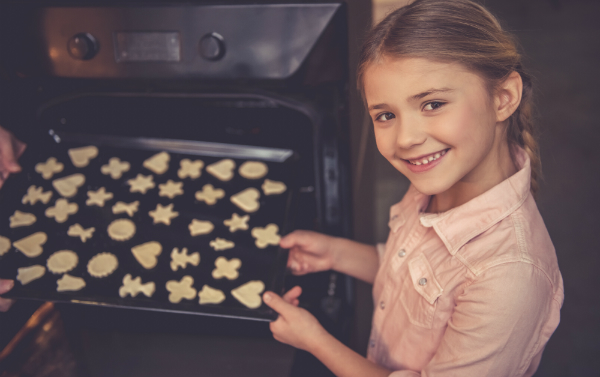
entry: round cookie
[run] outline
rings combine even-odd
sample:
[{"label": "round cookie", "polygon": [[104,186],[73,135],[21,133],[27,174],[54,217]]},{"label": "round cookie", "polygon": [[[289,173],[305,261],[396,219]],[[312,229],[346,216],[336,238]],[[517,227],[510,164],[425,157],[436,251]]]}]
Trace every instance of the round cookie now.
[{"label": "round cookie", "polygon": [[118,219],[111,222],[107,228],[108,235],[114,240],[119,241],[124,241],[128,240],[132,238],[136,231],[136,226],[131,220],[127,219]]},{"label": "round cookie", "polygon": [[63,250],[53,253],[47,260],[47,267],[50,272],[54,274],[62,274],[70,271],[77,266],[78,262],[78,258],[77,254],[70,250]]},{"label": "round cookie", "polygon": [[245,161],[240,167],[238,171],[241,176],[247,179],[255,180],[264,177],[268,173],[268,169],[267,165],[261,162],[255,161]]},{"label": "round cookie", "polygon": [[96,255],[88,262],[87,269],[90,275],[94,277],[101,278],[108,276],[114,272],[118,266],[118,260],[115,255],[105,252]]}]

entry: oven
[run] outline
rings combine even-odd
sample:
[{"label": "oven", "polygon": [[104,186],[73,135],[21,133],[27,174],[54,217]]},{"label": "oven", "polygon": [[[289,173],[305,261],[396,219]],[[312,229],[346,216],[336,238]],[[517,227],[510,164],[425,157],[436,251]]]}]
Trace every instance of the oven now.
[{"label": "oven", "polygon": [[[249,217],[250,229],[276,224],[281,235],[295,229],[310,229],[336,236],[349,237],[351,228],[348,107],[347,12],[345,3],[333,2],[109,3],[87,1],[85,5],[4,1],[0,10],[2,69],[0,122],[29,144],[21,161],[24,172],[10,178],[0,192],[0,232],[13,243],[0,259],[0,278],[14,278],[17,268],[49,264],[49,255],[58,250],[75,248],[81,263],[70,273],[87,278],[85,289],[75,292],[57,292],[56,282],[62,272],[50,273],[29,284],[16,284],[13,297],[53,301],[76,359],[90,375],[120,375],[110,364],[128,366],[170,351],[175,364],[200,362],[213,375],[269,375],[267,364],[286,365],[282,360],[289,357],[293,376],[325,369],[305,352],[293,353],[271,340],[267,322],[277,316],[264,305],[248,308],[228,295],[242,281],[218,283],[227,298],[217,306],[203,306],[194,301],[174,304],[164,287],[171,273],[168,254],[176,247],[199,251],[199,265],[193,274],[198,292],[220,255],[241,260],[240,279],[263,282],[265,288],[281,292],[295,285],[303,286],[302,305],[312,312],[330,332],[344,339],[352,316],[352,290],[350,278],[332,271],[297,278],[285,272],[287,252],[272,244],[264,250],[249,234],[231,233],[221,224],[235,212]],[[156,297],[116,298],[124,273],[156,281]],[[183,160],[203,162],[198,179],[183,177],[183,195],[167,200],[157,194],[158,186],[177,180],[178,168],[183,169]],[[100,285],[89,267],[95,256],[113,253],[120,263]],[[162,245],[158,267],[146,268],[132,249],[151,241]],[[44,252],[24,252],[14,243],[35,233],[45,233]],[[54,193],[49,202],[24,207],[25,193],[32,186]],[[63,221],[48,215],[48,209],[57,207],[59,197],[79,208]],[[136,225],[135,234],[126,234],[123,241],[112,237],[110,227],[122,218]],[[76,222],[97,229],[89,244],[66,233]],[[154,193],[133,193],[130,181],[140,176],[154,176]],[[196,196],[209,184],[224,190],[224,197],[212,206]],[[171,204],[178,214],[168,226],[146,215]],[[101,206],[86,205],[85,191],[98,193],[100,187],[115,196]],[[117,180],[102,171],[113,157],[131,165]],[[259,163],[269,172],[259,178],[242,178],[240,167],[247,162]],[[55,179],[84,175],[72,196],[56,187]],[[48,180],[37,170],[53,156],[65,167]],[[18,210],[36,216],[38,224],[12,227],[10,219]],[[208,236],[190,236],[192,221],[212,222],[215,232]],[[248,209],[228,199],[249,189],[259,193]],[[139,201],[135,218],[113,212],[117,198],[127,205]],[[234,161],[228,172],[234,177],[225,179],[206,170],[225,161]],[[220,238],[236,243],[229,255],[207,246]],[[266,195],[265,178],[285,184],[285,193]],[[81,165],[72,159],[72,151],[96,147]],[[167,173],[145,167],[167,155]],[[165,371],[137,366],[147,375],[164,375]],[[186,365],[176,373],[185,374]]]}]

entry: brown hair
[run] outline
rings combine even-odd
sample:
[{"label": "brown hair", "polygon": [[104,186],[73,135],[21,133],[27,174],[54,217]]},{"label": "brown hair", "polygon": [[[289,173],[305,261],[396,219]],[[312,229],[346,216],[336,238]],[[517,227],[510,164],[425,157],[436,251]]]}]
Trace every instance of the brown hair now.
[{"label": "brown hair", "polygon": [[531,190],[534,196],[538,189],[537,180],[541,173],[541,163],[534,131],[532,115],[533,106],[532,99],[533,89],[531,77],[523,70],[515,39],[508,32],[504,31],[495,17],[481,5],[469,0],[416,0],[410,4],[400,8],[391,13],[369,32],[361,50],[357,76],[359,89],[364,97],[363,80],[364,73],[369,64],[380,60],[384,57],[416,57],[448,62],[457,62],[476,73],[485,80],[490,93],[513,72],[519,73],[523,82],[522,100],[518,108],[508,119],[507,130],[507,139],[514,162],[514,146],[520,146],[527,152],[531,161]]}]

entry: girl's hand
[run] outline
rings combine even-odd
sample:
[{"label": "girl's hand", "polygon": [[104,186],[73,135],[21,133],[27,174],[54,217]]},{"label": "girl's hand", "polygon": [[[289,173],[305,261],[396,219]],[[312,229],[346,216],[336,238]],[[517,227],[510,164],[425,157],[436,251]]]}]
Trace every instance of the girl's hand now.
[{"label": "girl's hand", "polygon": [[315,317],[304,309],[297,307],[298,303],[298,298],[303,290],[297,285],[281,297],[272,292],[266,292],[263,296],[264,303],[280,314],[278,319],[270,323],[270,328],[275,339],[281,342],[309,352],[319,341],[323,336],[328,334]]},{"label": "girl's hand", "polygon": [[297,230],[281,239],[280,246],[290,250],[287,266],[294,275],[303,275],[309,273],[329,270],[334,267],[335,258],[333,245],[335,238],[311,231]]},{"label": "girl's hand", "polygon": [[[14,281],[12,280],[0,279],[0,294],[2,294],[8,292],[14,285]],[[0,297],[0,310],[1,312],[5,312],[10,308],[14,301],[15,300],[9,299],[5,299]]]},{"label": "girl's hand", "polygon": [[2,186],[11,173],[16,173],[21,171],[21,166],[17,163],[17,159],[22,155],[26,147],[26,144],[17,139],[12,133],[0,127],[0,188]]}]

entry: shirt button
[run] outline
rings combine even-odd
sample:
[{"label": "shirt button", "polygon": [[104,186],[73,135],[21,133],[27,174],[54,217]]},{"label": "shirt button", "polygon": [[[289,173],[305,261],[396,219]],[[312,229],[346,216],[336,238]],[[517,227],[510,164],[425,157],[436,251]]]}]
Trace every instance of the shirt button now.
[{"label": "shirt button", "polygon": [[398,253],[399,258],[400,257],[404,257],[406,254],[405,249],[401,249]]},{"label": "shirt button", "polygon": [[381,301],[380,303],[380,307],[382,310],[385,309],[385,305],[384,301]]},{"label": "shirt button", "polygon": [[369,345],[370,343],[370,347],[375,347],[375,340],[371,339]]},{"label": "shirt button", "polygon": [[420,280],[419,278],[418,284],[422,286],[425,286],[427,283],[427,279],[425,278],[421,278]]}]

